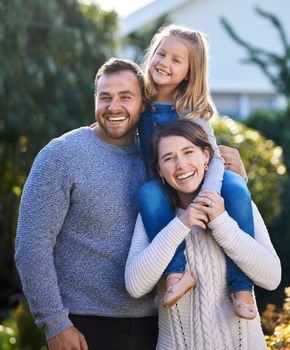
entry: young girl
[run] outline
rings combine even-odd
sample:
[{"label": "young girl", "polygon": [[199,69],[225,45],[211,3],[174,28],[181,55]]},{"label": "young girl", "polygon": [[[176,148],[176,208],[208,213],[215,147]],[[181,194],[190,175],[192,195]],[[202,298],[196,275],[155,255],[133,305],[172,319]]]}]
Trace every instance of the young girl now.
[{"label": "young girl", "polygon": [[[202,126],[205,130],[214,149],[214,156],[205,168],[207,172],[200,190],[211,189],[222,195],[225,201],[226,210],[232,218],[236,220],[242,230],[253,237],[254,229],[250,194],[243,179],[230,171],[224,171],[224,167],[209,120],[217,112],[210,96],[208,86],[208,66],[207,43],[203,33],[180,26],[171,25],[161,29],[153,38],[148,50],[144,63],[146,108],[142,115],[138,126],[141,150],[147,162],[150,162],[150,140],[154,130],[159,125],[168,121],[180,118],[187,118]],[[159,231],[164,227],[176,216],[159,180],[152,180],[141,188],[138,197],[138,205],[149,240],[152,241]],[[183,295],[197,283],[194,278],[186,269],[186,260],[184,255],[185,243],[183,242],[177,249],[174,257],[164,272],[167,283],[167,291],[163,299],[163,307],[172,307]],[[243,318],[252,319],[256,316],[252,294],[252,281],[227,257],[227,275],[229,292],[237,315]],[[194,174],[190,172],[185,174],[176,174],[176,181],[184,182]]]}]

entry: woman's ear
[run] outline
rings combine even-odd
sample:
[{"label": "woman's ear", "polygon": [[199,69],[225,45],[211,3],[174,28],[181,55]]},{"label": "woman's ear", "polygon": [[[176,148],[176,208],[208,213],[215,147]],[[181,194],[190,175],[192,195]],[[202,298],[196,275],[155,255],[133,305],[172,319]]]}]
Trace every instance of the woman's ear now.
[{"label": "woman's ear", "polygon": [[205,164],[208,164],[210,159],[210,150],[206,148],[205,150],[204,148],[203,154],[204,152],[204,156]]},{"label": "woman's ear", "polygon": [[166,181],[164,177],[162,172],[161,171],[159,167],[158,167],[157,171],[158,169],[158,173],[160,177],[162,184],[165,184]]},{"label": "woman's ear", "polygon": [[157,166],[157,171],[161,179],[164,178],[163,174],[159,166]]}]

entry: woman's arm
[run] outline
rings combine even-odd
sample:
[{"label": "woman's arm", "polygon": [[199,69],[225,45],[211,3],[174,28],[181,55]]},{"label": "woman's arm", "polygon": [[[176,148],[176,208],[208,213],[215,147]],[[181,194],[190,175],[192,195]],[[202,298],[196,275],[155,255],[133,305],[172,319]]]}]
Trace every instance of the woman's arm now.
[{"label": "woman's arm", "polygon": [[222,185],[224,170],[224,161],[220,154],[214,134],[212,127],[209,121],[200,118],[193,121],[201,126],[207,134],[214,151],[213,157],[210,161],[208,170],[205,175],[204,182],[201,190],[211,189],[220,194]]},{"label": "woman's arm", "polygon": [[274,290],[279,285],[281,278],[281,266],[280,261],[271,242],[268,231],[262,218],[255,204],[252,202],[254,217],[255,240],[241,230],[236,222],[225,212],[220,215],[210,222],[208,225],[212,232],[213,236],[218,243],[224,250],[227,255],[231,258],[256,285],[268,290]]},{"label": "woman's arm", "polygon": [[125,277],[126,289],[132,297],[138,298],[146,294],[152,290],[159,280],[168,264],[172,258],[178,246],[190,231],[190,229],[186,226],[176,217],[162,230],[159,233],[150,244],[142,221],[141,215],[139,213],[134,231],[125,270]]}]

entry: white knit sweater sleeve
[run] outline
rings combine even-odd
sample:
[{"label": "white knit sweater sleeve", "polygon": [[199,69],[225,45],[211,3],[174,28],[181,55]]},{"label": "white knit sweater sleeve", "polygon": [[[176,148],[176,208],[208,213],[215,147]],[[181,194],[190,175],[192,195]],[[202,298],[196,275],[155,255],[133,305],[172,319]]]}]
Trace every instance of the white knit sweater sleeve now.
[{"label": "white knit sweater sleeve", "polygon": [[125,277],[126,289],[132,297],[138,298],[146,294],[152,290],[159,280],[168,264],[172,258],[178,246],[190,231],[191,230],[187,227],[176,217],[162,230],[159,233],[150,244],[142,221],[141,215],[139,214],[136,222],[125,270]]},{"label": "white knit sweater sleeve", "polygon": [[274,290],[279,285],[281,278],[281,266],[280,261],[271,242],[268,231],[262,218],[255,204],[252,202],[254,218],[254,223],[255,237],[254,239],[240,229],[235,221],[225,212],[209,223],[208,225],[212,232],[213,236],[217,242],[223,249],[225,252],[256,285],[268,290]]}]

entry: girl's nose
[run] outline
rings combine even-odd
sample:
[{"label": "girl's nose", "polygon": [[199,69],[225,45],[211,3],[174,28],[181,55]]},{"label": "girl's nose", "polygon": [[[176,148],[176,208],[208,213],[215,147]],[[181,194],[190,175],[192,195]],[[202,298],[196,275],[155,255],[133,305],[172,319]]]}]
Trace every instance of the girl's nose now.
[{"label": "girl's nose", "polygon": [[167,66],[168,64],[168,58],[165,56],[164,56],[160,59],[159,64],[163,66]]}]

